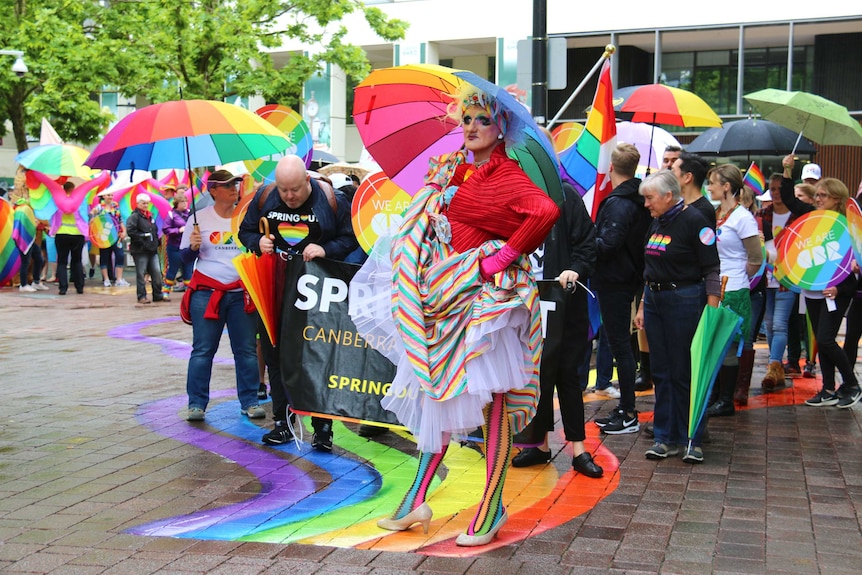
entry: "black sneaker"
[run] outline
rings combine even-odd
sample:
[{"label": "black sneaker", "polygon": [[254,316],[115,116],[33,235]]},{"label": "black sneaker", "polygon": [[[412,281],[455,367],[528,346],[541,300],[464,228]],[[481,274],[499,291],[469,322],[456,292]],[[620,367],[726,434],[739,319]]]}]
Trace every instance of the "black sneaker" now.
[{"label": "black sneaker", "polygon": [[849,408],[856,404],[862,397],[862,389],[858,386],[848,387],[842,386],[837,393],[838,400],[836,406],[844,409]]},{"label": "black sneaker", "polygon": [[594,419],[594,423],[598,428],[603,428],[623,413],[621,408],[618,406],[606,417]]},{"label": "black sneaker", "polygon": [[261,400],[263,400],[267,399],[267,388],[265,383],[261,382],[259,384],[259,389],[257,393],[257,398]]},{"label": "black sneaker", "polygon": [[285,444],[292,440],[294,436],[290,428],[286,422],[282,421],[277,421],[273,430],[266,434],[262,438],[262,442],[271,445],[280,445]]},{"label": "black sneaker", "polygon": [[331,423],[327,422],[321,426],[321,428],[314,433],[312,439],[312,447],[318,451],[331,452],[333,448],[333,444],[332,440],[333,436]]},{"label": "black sneaker", "polygon": [[805,401],[805,404],[811,406],[833,406],[838,404],[839,400],[838,395],[831,391],[823,389],[813,397]]},{"label": "black sneaker", "polygon": [[614,435],[619,434],[636,433],[640,430],[637,410],[630,414],[620,410],[615,414],[616,416],[606,425],[601,428],[602,433]]}]

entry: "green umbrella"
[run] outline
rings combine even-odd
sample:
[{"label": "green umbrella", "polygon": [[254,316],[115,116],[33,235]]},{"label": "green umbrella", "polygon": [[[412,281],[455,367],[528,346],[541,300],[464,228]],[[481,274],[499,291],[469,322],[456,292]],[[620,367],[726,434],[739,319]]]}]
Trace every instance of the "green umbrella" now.
[{"label": "green umbrella", "polygon": [[712,389],[723,359],[736,335],[741,335],[742,318],[728,307],[721,305],[719,307],[705,306],[691,344],[691,390],[688,431],[690,449],[693,436],[704,416]]},{"label": "green umbrella", "polygon": [[765,89],[743,96],[747,101],[754,106],[763,118],[795,131],[802,135],[822,145],[841,145],[862,146],[862,127],[859,122],[853,118],[845,107],[825,98],[810,93],[772,89]]}]

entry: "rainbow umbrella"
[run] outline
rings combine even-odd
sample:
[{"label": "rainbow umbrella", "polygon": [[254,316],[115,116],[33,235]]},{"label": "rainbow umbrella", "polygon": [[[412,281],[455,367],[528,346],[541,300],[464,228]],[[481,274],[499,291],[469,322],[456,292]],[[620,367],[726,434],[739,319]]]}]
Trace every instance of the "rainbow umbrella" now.
[{"label": "rainbow umbrella", "polygon": [[721,304],[717,307],[706,305],[703,311],[690,347],[691,375],[691,385],[688,428],[689,449],[693,438],[704,416],[709,398],[724,357],[728,352],[735,337],[742,337],[741,328],[744,319],[728,307]]},{"label": "rainbow umbrella", "polygon": [[776,242],[778,256],[775,268],[776,278],[781,278],[803,289],[820,290],[839,284],[852,272],[851,263],[854,257],[852,236],[848,228],[847,218],[838,212],[830,210],[815,210],[803,215],[786,228]]},{"label": "rainbow umbrella", "polygon": [[20,153],[16,157],[16,161],[27,169],[54,176],[73,176],[88,179],[93,175],[93,170],[83,165],[89,155],[89,151],[81,147],[69,144],[46,144],[33,147]]},{"label": "rainbow umbrella", "polygon": [[8,202],[0,200],[0,286],[4,285],[17,273],[20,266],[20,258],[16,243],[13,237],[13,211],[11,206]]},{"label": "rainbow umbrella", "polygon": [[365,252],[370,254],[371,250],[379,235],[387,230],[398,229],[402,221],[402,214],[410,202],[412,196],[399,187],[382,172],[377,172],[369,176],[360,184],[353,198],[351,213],[353,229],[356,237]]},{"label": "rainbow umbrella", "polygon": [[[310,167],[313,147],[313,141],[311,131],[301,115],[287,106],[273,104],[262,107],[254,112],[271,124],[286,136],[290,144],[283,154],[292,154],[301,157],[306,162],[306,167]],[[245,161],[245,167],[255,180],[268,184],[274,182],[274,170],[279,158],[270,158],[268,159],[254,159]]]},{"label": "rainbow umbrella", "polygon": [[614,101],[621,100],[620,104],[614,109],[631,115],[630,121],[651,124],[666,124],[685,127],[721,127],[722,121],[707,103],[693,92],[661,84],[650,84],[623,88],[614,93]]},{"label": "rainbow umbrella", "polygon": [[527,109],[505,90],[469,72],[428,64],[414,64],[376,70],[358,85],[354,94],[354,120],[365,147],[389,178],[402,189],[412,193],[424,186],[424,176],[428,171],[430,158],[454,152],[463,146],[463,132],[458,120],[448,115],[448,107],[464,85],[472,86],[493,96],[510,114],[510,130],[525,130],[524,144],[506,150],[521,166],[534,183],[545,190],[557,203],[562,203],[562,186],[559,176],[559,166],[551,143],[539,130]]},{"label": "rainbow umbrella", "polygon": [[[153,171],[157,169],[182,168],[189,170],[194,167],[211,166],[283,153],[292,144],[281,131],[259,116],[240,107],[223,102],[202,100],[182,100],[156,104],[137,110],[125,117],[107,133],[85,162],[89,167],[116,170],[128,169]],[[194,211],[194,194],[191,205]]]}]

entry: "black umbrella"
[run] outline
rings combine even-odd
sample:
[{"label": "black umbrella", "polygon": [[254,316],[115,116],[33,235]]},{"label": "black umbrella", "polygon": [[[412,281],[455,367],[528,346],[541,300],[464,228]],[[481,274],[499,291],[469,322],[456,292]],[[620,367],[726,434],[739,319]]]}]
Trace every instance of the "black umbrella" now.
[{"label": "black umbrella", "polygon": [[329,165],[339,162],[339,159],[334,155],[325,151],[317,149],[313,149],[309,165],[310,169],[315,171],[319,170],[323,167]]},{"label": "black umbrella", "polygon": [[[710,128],[684,147],[687,151],[704,155],[730,156],[773,155],[777,156],[791,153],[798,137],[797,133],[772,122],[757,118],[750,118],[743,120],[727,122],[720,128]],[[803,137],[796,148],[796,154],[814,154],[816,151],[813,142]]]}]

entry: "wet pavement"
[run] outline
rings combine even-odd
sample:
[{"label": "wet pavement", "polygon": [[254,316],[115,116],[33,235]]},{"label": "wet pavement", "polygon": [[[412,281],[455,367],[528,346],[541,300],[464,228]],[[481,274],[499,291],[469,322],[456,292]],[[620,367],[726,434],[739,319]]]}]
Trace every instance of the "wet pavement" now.
[{"label": "wet pavement", "polygon": [[[800,404],[819,389],[819,379],[795,379],[788,388],[763,396],[757,384],[765,371],[765,344],[759,342],[751,403],[744,412],[710,421],[711,442],[704,446],[706,462],[692,466],[676,458],[655,463],[642,455],[652,443],[643,432],[603,438],[590,420],[608,413],[617,403],[587,394],[587,446],[606,473],[602,480],[589,479],[571,471],[571,452],[556,432],[551,465],[510,470],[504,496],[510,518],[493,544],[476,550],[455,547],[454,538],[472,518],[485,472],[481,453],[468,445],[451,445],[429,502],[435,514],[427,534],[419,527],[393,534],[376,528],[376,520],[394,510],[415,470],[415,452],[407,434],[389,432],[371,439],[358,436],[355,424],[336,423],[333,454],[311,451],[308,422],[302,442],[274,447],[259,442],[271,420],[249,420],[239,413],[227,337],[213,369],[212,400],[204,424],[184,421],[185,374],[192,329],[179,321],[177,294],[170,303],[137,305],[134,288],[104,288],[89,279],[84,294],[57,295],[57,289],[28,295],[6,287],[0,293],[0,573],[80,574],[213,573],[237,574],[422,573],[484,574],[633,573],[858,573],[862,567],[862,409],[811,408]],[[651,417],[653,396],[646,392],[637,399],[642,424]]]}]

